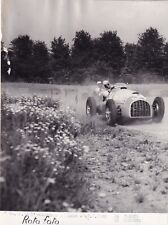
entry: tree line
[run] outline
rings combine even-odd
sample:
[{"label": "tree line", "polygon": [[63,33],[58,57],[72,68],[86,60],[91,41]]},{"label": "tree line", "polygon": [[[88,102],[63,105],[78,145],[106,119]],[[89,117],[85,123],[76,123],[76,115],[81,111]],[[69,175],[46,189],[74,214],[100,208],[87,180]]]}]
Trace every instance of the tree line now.
[{"label": "tree line", "polygon": [[44,41],[33,41],[29,35],[20,35],[16,38],[12,40],[8,49],[8,57],[10,61],[11,72],[9,76],[8,71],[9,66],[7,62],[6,52],[5,54],[2,42],[1,47],[1,81],[19,81],[28,82],[51,83],[81,83],[85,81],[94,81],[100,79],[109,79],[114,82],[118,81],[129,82],[143,82],[144,76],[150,79],[156,77],[160,80],[164,81],[168,81],[168,42],[159,33],[157,29],[151,27],[143,33],[139,34],[137,43],[128,43],[124,44],[121,40],[116,31],[106,31],[102,33],[96,38],[92,38],[90,34],[83,30],[77,31],[70,47],[63,37],[61,36],[52,40],[49,49]]}]

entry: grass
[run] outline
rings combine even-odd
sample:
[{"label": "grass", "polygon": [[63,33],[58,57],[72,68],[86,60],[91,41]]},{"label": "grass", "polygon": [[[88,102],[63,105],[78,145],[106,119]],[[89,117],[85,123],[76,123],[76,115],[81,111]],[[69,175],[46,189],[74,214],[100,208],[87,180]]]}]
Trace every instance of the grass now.
[{"label": "grass", "polygon": [[2,94],[1,111],[2,119],[1,142],[1,166],[0,183],[1,201],[0,210],[51,211],[70,211],[71,209],[80,210],[82,205],[86,204],[87,200],[83,194],[86,183],[83,178],[78,169],[79,165],[82,166],[82,162],[83,148],[81,144],[76,141],[76,137],[80,131],[80,123],[75,119],[74,112],[69,109],[65,112],[59,109],[59,101],[53,101],[48,98],[32,97],[13,98]]}]

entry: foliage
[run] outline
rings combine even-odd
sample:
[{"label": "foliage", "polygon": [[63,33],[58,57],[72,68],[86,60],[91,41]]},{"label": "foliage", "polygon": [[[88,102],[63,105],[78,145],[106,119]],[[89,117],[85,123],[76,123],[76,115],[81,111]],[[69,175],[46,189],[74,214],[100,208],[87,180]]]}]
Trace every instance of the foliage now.
[{"label": "foliage", "polygon": [[18,37],[11,41],[11,46],[10,50],[11,50],[13,54],[12,55],[20,59],[25,59],[29,58],[32,54],[33,44],[33,42],[28,35],[19,35]]},{"label": "foliage", "polygon": [[168,43],[166,43],[164,47],[164,51],[163,62],[163,75],[168,81]]},{"label": "foliage", "polygon": [[126,43],[125,48],[125,52],[126,58],[125,65],[128,69],[127,70],[128,73],[133,73],[137,72],[138,67],[137,62],[138,61],[137,56],[137,45],[132,43]]},{"label": "foliage", "polygon": [[54,40],[51,43],[51,53],[53,60],[53,69],[57,71],[61,69],[65,69],[69,66],[70,56],[70,51],[69,46],[70,45],[66,44],[65,39],[61,38],[63,37],[55,38],[54,36]]},{"label": "foliage", "polygon": [[116,31],[105,31],[96,38],[92,38],[88,32],[83,30],[77,31],[73,40],[71,48],[62,36],[53,39],[51,42],[51,49],[49,50],[44,42],[40,41],[34,41],[27,35],[19,36],[12,41],[9,50],[9,55],[11,62],[11,77],[7,76],[7,65],[5,53],[1,50],[2,56],[1,54],[2,63],[1,67],[2,71],[2,80],[47,83],[68,83],[72,82],[79,83],[91,80],[95,80],[94,77],[100,77],[104,79],[108,78],[114,81],[136,82],[141,80],[143,74],[154,74],[162,81],[168,79],[168,75],[167,44],[156,28],[151,27],[139,35],[137,43],[126,43],[124,46]]},{"label": "foliage", "polygon": [[49,55],[47,47],[45,43],[40,41],[33,42],[28,35],[24,35],[17,38],[15,38],[11,43],[10,52],[10,56],[12,64],[12,72],[11,76],[13,77],[13,80],[18,80],[30,82],[39,82],[43,83],[48,82],[48,77],[50,76],[49,59]]},{"label": "foliage", "polygon": [[116,31],[108,31],[101,34],[100,33],[100,38],[97,38],[94,43],[94,49],[95,57],[96,61],[102,61],[104,62],[113,69],[114,72],[119,73],[124,64],[124,53],[121,39],[118,36]]},{"label": "foliage", "polygon": [[35,43],[34,41],[33,48],[32,65],[32,71],[31,76],[32,74],[32,78],[35,82],[42,83],[47,83],[49,78],[51,74],[51,71],[49,63],[49,53],[47,47],[45,43],[40,41],[36,41]]},{"label": "foliage", "polygon": [[63,37],[55,38],[54,36],[54,40],[51,43],[51,58],[50,63],[52,71],[52,76],[51,74],[50,80],[52,80],[52,82],[57,82],[61,83],[69,80],[69,76],[70,58],[70,53],[69,44],[66,44],[65,39],[61,38]]},{"label": "foliage", "polygon": [[40,60],[44,61],[47,60],[48,62],[49,58],[49,53],[46,45],[45,42],[37,41],[36,41],[33,46],[33,55],[36,59],[37,56]]},{"label": "foliage", "polygon": [[13,80],[17,80],[26,81],[30,82],[32,79],[33,78],[31,73],[32,71],[32,65],[33,59],[32,61],[33,46],[33,42],[29,36],[27,35],[19,35],[18,37],[11,41],[11,45],[9,49],[9,53],[11,61],[11,67],[12,69],[11,76]]},{"label": "foliage", "polygon": [[59,102],[46,98],[40,98],[36,96],[32,98],[13,98],[3,95],[2,98],[2,119],[1,160],[0,188],[1,194],[1,210],[13,210],[58,211],[67,211],[69,207],[74,208],[80,207],[82,203],[78,198],[78,194],[82,191],[82,185],[84,185],[84,181],[77,170],[77,164],[82,165],[82,160],[83,148],[75,139],[76,135],[80,132],[80,124],[75,118],[73,113],[69,108],[66,112],[62,112],[59,108]]},{"label": "foliage", "polygon": [[159,34],[158,30],[151,27],[151,28],[148,29],[143,33],[139,35],[137,54],[137,55],[139,66],[140,67],[150,71],[154,71],[158,72],[161,70],[163,63],[162,64],[163,54],[164,40],[162,36]]},{"label": "foliage", "polygon": [[93,43],[92,38],[91,40],[91,35],[83,30],[76,32],[75,38],[73,39],[72,52],[71,57],[72,55],[72,66],[75,67],[80,68],[84,67],[88,67],[91,63],[92,59]]}]

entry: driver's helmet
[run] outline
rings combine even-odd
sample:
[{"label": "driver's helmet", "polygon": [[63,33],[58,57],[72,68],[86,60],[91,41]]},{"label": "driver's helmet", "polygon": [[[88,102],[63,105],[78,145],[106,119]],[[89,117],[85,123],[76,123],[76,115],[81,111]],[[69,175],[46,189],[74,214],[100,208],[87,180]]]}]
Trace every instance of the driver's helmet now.
[{"label": "driver's helmet", "polygon": [[97,86],[100,88],[102,86],[102,82],[101,81],[97,81]]},{"label": "driver's helmet", "polygon": [[103,84],[106,89],[110,89],[111,87],[110,82],[108,80],[104,80],[103,83]]}]

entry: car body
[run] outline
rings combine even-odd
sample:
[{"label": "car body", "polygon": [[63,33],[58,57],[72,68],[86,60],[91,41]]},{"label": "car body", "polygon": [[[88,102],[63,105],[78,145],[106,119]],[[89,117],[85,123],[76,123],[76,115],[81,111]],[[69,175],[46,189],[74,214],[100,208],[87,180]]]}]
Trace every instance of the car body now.
[{"label": "car body", "polygon": [[[162,119],[164,115],[165,105],[164,107],[164,102],[163,98],[159,97],[156,97],[153,102],[154,103],[150,103],[147,99],[147,98],[137,91],[130,90],[125,83],[117,83],[113,85],[106,98],[105,101],[102,101],[101,91],[95,95],[95,94],[91,97],[88,98],[86,104],[86,114],[92,116],[96,114],[96,113],[104,115],[106,117],[108,124],[121,123],[131,120],[143,119],[144,120],[151,119],[156,122],[161,122]],[[89,112],[90,109],[90,114]]]}]

